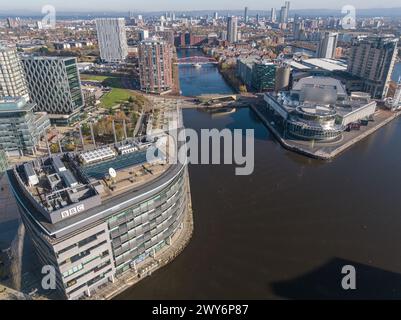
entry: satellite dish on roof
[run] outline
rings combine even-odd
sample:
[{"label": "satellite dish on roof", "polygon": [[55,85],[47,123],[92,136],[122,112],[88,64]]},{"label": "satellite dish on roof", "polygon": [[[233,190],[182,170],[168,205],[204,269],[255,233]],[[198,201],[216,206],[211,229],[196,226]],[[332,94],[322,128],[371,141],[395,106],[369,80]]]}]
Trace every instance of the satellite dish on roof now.
[{"label": "satellite dish on roof", "polygon": [[116,178],[117,174],[114,168],[109,168],[109,174],[112,178]]}]

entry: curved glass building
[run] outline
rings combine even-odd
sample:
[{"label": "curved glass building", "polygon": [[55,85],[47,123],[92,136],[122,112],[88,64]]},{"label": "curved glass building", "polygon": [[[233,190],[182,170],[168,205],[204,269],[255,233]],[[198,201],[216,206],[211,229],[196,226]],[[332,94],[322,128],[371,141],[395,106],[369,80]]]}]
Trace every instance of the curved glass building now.
[{"label": "curved glass building", "polygon": [[134,274],[141,274],[141,268],[158,258],[159,252],[167,250],[185,231],[185,225],[191,218],[188,173],[186,164],[169,164],[161,151],[151,162],[146,161],[146,147],[135,141],[125,141],[124,145],[104,147],[100,149],[81,153],[68,153],[51,156],[17,166],[8,171],[11,188],[16,198],[22,219],[31,238],[42,266],[54,266],[56,277],[56,289],[63,298],[76,299],[91,295],[110,282],[114,282],[126,272],[130,271]]},{"label": "curved glass building", "polygon": [[333,140],[339,138],[344,130],[344,127],[340,124],[336,124],[337,112],[334,107],[326,106],[313,106],[303,105],[295,108],[295,111],[290,116],[287,123],[288,132],[292,135],[302,139],[311,140]]},{"label": "curved glass building", "polygon": [[371,100],[369,94],[361,92],[354,92],[348,95],[343,84],[337,79],[325,77],[310,76],[310,77],[301,78],[293,87],[291,91],[281,91],[277,93],[265,93],[264,97],[267,111],[276,116],[275,121],[279,121],[283,131],[292,138],[301,140],[314,141],[330,141],[341,139],[343,132],[351,125],[360,121],[372,118],[376,111],[376,102]]}]

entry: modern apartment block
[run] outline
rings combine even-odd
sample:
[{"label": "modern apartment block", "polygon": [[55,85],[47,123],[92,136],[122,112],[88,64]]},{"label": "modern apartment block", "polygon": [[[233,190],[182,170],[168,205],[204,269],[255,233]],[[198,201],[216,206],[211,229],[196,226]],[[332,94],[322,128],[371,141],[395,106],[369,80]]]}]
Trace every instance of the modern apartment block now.
[{"label": "modern apartment block", "polygon": [[392,74],[398,51],[398,39],[387,37],[374,36],[359,38],[354,40],[351,47],[348,60],[348,72],[363,79],[364,81],[364,91],[369,92],[373,98],[381,99],[386,97],[387,95]]},{"label": "modern apartment block", "polygon": [[106,62],[120,62],[124,61],[128,54],[128,47],[125,26],[125,18],[101,18],[96,20],[96,25],[100,55],[101,59]]},{"label": "modern apartment block", "polygon": [[338,34],[336,33],[329,32],[325,32],[320,39],[316,53],[316,57],[319,58],[324,58],[331,59],[335,58],[335,54],[338,40]]},{"label": "modern apartment block", "polygon": [[141,42],[139,48],[140,83],[142,91],[149,93],[161,94],[172,89],[173,85],[172,66],[172,47],[166,41],[153,39],[149,39]]},{"label": "modern apartment block", "polygon": [[0,98],[9,96],[14,97],[22,97],[29,98],[28,90],[25,79],[23,68],[16,49],[15,47],[8,46],[4,46],[0,44]]},{"label": "modern apartment block", "polygon": [[46,113],[35,113],[33,112],[35,105],[27,101],[27,98],[23,97],[9,97],[5,98],[0,98],[0,149],[2,149],[9,155],[18,156],[24,154],[36,154],[36,149],[41,137],[45,136],[46,130],[50,127],[50,123]]},{"label": "modern apartment block", "polygon": [[234,43],[238,41],[238,27],[237,25],[238,21],[237,17],[228,17],[227,20],[227,41],[231,43]]},{"label": "modern apartment block", "polygon": [[67,125],[75,121],[79,117],[79,113],[84,105],[84,101],[76,58],[70,57],[29,56],[23,56],[22,60],[30,95],[31,100],[36,104],[35,111],[43,111],[47,112],[52,123],[58,125]]}]

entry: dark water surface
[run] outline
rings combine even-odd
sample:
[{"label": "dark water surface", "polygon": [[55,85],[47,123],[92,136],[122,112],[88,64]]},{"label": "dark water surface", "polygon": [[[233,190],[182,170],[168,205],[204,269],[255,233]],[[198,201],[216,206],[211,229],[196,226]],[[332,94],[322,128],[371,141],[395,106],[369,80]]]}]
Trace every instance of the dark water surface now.
[{"label": "dark water surface", "polygon": [[[193,237],[188,246],[176,260],[119,296],[118,299],[258,299],[281,298],[401,298],[401,121],[397,120],[353,147],[330,163],[309,159],[283,149],[249,109],[240,109],[236,113],[212,118],[209,114],[195,110],[184,110],[185,126],[199,130],[203,128],[255,128],[255,170],[253,176],[235,176],[233,166],[191,165],[190,174],[195,228]],[[344,291],[341,287],[342,267],[349,264],[356,268],[357,278],[357,291]],[[194,92],[200,91],[196,85]]]},{"label": "dark water surface", "polygon": [[[208,65],[204,65],[200,68],[196,68],[191,65],[179,65],[180,81],[180,86],[183,96],[197,96],[203,94],[211,94],[215,93],[224,94],[229,94],[234,92],[229,85],[225,82],[215,65],[212,64]],[[178,51],[178,57],[180,58],[185,57],[200,56],[204,55],[202,51],[197,49],[183,49]]]}]

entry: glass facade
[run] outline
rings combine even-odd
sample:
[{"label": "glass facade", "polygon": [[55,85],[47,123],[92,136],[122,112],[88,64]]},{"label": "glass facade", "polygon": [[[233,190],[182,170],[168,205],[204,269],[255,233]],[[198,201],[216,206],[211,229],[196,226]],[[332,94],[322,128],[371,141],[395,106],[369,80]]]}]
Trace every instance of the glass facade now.
[{"label": "glass facade", "polygon": [[252,74],[252,86],[256,91],[260,92],[269,90],[273,90],[275,87],[276,69],[276,65],[272,63],[256,63],[253,67]]},{"label": "glass facade", "polygon": [[316,126],[317,127],[305,125],[304,123],[288,121],[287,124],[287,129],[289,133],[297,137],[308,140],[333,140],[340,137],[343,131],[339,129],[326,129]]},{"label": "glass facade", "polygon": [[50,127],[50,122],[46,114],[34,114],[32,110],[34,106],[22,99],[11,102],[0,103],[0,146],[7,152],[14,152],[31,154],[35,153],[35,146],[39,143],[40,137],[44,135],[47,128]]},{"label": "glass facade", "polygon": [[91,212],[91,222],[78,219],[67,225],[52,224],[57,229],[45,231],[38,226],[41,222],[37,221],[31,205],[32,199],[23,191],[25,186],[16,168],[9,176],[10,182],[17,200],[22,219],[32,241],[41,265],[57,265],[56,284],[59,294],[68,299],[77,299],[90,294],[104,283],[111,282],[125,271],[130,270],[140,273],[144,265],[137,265],[141,262],[148,263],[147,257],[152,257],[149,262],[153,261],[154,255],[167,245],[175,241],[174,236],[181,227],[188,210],[189,200],[187,185],[188,174],[186,166],[177,165],[168,168],[164,174],[148,184],[138,194],[131,194],[129,190],[120,195],[125,200],[115,199],[107,199],[101,202],[103,207]]},{"label": "glass facade", "polygon": [[65,62],[66,72],[70,90],[72,102],[74,106],[74,108],[78,108],[82,107],[84,103],[83,100],[83,95],[81,91],[81,86],[80,81],[79,74],[75,60],[68,60],[66,61]]},{"label": "glass facade", "polygon": [[276,77],[276,73],[277,65],[271,62],[261,61],[255,58],[251,57],[252,58],[237,59],[236,72],[238,76],[241,80],[248,88],[259,92],[271,90],[275,89]]},{"label": "glass facade", "polygon": [[49,113],[52,122],[58,125],[63,125],[72,123],[79,116],[79,112],[84,105],[84,101],[77,64],[76,58],[53,57],[35,56],[24,56],[22,60],[27,80],[31,100],[36,103],[35,111],[44,111]]},{"label": "glass facade", "polygon": [[134,262],[138,263],[144,259],[155,251],[157,252],[175,232],[182,220],[182,214],[186,208],[186,197],[184,183],[184,177],[182,173],[170,186],[157,195],[146,201],[125,210],[109,219],[108,224],[112,241],[113,254],[115,259],[116,275],[129,269],[130,263]]}]

